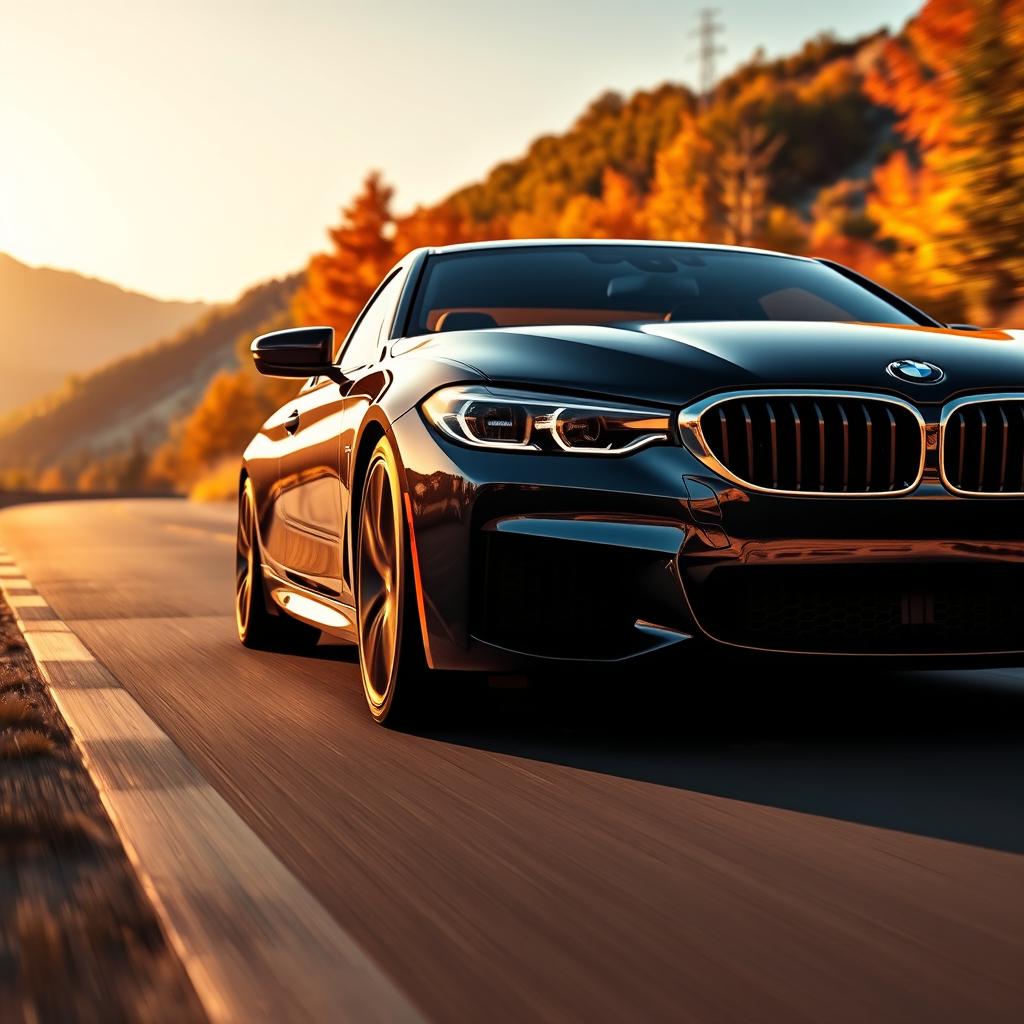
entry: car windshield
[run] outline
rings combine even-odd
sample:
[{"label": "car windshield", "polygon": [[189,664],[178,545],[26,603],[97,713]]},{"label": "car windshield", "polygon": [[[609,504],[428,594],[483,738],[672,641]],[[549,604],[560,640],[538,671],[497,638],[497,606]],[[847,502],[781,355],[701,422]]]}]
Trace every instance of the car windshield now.
[{"label": "car windshield", "polygon": [[597,243],[484,248],[436,254],[428,258],[411,315],[408,335],[462,329],[561,324],[604,324],[619,321],[734,321],[738,320],[839,321],[894,324],[925,323],[827,265],[803,259],[735,250]]}]

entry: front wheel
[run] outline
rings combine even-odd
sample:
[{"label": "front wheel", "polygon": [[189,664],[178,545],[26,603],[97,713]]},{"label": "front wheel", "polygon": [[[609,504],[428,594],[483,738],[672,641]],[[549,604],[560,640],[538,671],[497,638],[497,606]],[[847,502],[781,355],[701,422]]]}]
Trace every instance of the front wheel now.
[{"label": "front wheel", "polygon": [[409,724],[420,716],[425,698],[427,669],[416,609],[411,553],[403,514],[402,495],[396,457],[388,438],[381,438],[371,456],[364,481],[359,517],[356,562],[356,592],[359,663],[365,696],[372,716],[378,722],[390,725]]}]

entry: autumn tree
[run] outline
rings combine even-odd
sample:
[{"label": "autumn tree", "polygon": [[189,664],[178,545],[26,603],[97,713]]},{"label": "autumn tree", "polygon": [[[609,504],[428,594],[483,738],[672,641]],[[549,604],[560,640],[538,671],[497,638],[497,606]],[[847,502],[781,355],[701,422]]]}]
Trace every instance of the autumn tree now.
[{"label": "autumn tree", "polygon": [[[1024,292],[1024,95],[1024,0],[929,0],[901,38],[891,41],[877,70],[868,78],[867,90],[879,102],[889,105],[900,116],[899,129],[912,147],[910,156],[895,155],[876,175],[877,194],[873,201],[881,235],[896,247],[900,257],[935,298],[955,299],[958,294],[970,317],[984,322]],[[911,211],[903,204],[910,199],[916,204]]]},{"label": "autumn tree", "polygon": [[514,238],[540,238],[558,235],[558,224],[571,197],[567,195],[564,184],[545,182],[532,187],[531,192],[533,199],[532,203],[507,215],[505,222],[508,227],[508,236]]},{"label": "autumn tree", "polygon": [[646,234],[646,219],[644,215],[643,202],[632,181],[624,175],[610,168],[606,168],[603,175],[601,196],[595,197],[586,194],[573,197],[566,206],[557,224],[557,234],[562,237],[573,238],[640,238]]},{"label": "autumn tree", "polygon": [[1024,50],[1020,49],[1024,30],[1024,2],[984,0],[978,6],[975,26],[968,43],[955,88],[955,146],[950,154],[950,172],[958,192],[958,208],[966,229],[955,237],[951,247],[965,283],[965,292],[971,316],[989,320],[998,308],[1024,295]]},{"label": "autumn tree", "polygon": [[874,242],[878,227],[867,210],[870,182],[865,179],[843,179],[820,190],[811,207],[811,224],[806,248],[816,255],[856,267],[862,272],[875,277],[878,264],[884,254]]},{"label": "autumn tree", "polygon": [[95,458],[91,457],[77,475],[75,486],[78,491],[100,493],[123,493],[144,489],[149,460],[149,455],[137,437],[129,451],[115,451]]},{"label": "autumn tree", "polygon": [[367,176],[361,190],[343,211],[341,223],[328,231],[332,250],[314,256],[308,264],[306,282],[294,300],[293,315],[297,325],[332,325],[340,338],[344,336],[396,257],[394,242],[395,223],[391,210],[393,189],[384,183],[380,174],[375,171]]},{"label": "autumn tree", "polygon": [[670,143],[657,156],[652,187],[646,205],[645,215],[652,235],[658,239],[689,241],[717,241],[719,234],[715,205],[714,182],[715,151],[712,142],[693,113],[687,113],[682,118],[679,130]]},{"label": "autumn tree", "polygon": [[719,201],[722,209],[723,237],[726,244],[749,245],[760,238],[769,213],[770,167],[783,143],[782,137],[771,137],[763,124],[740,123],[717,160],[716,173]]},{"label": "autumn tree", "polygon": [[214,377],[199,403],[191,413],[173,427],[171,439],[156,454],[150,466],[150,481],[155,484],[169,483],[179,490],[186,489],[224,458],[240,459],[241,453],[254,432],[273,409],[257,386],[252,374],[245,369],[233,373],[223,372]]},{"label": "autumn tree", "polygon": [[500,237],[489,232],[488,227],[471,221],[452,203],[442,202],[432,207],[419,207],[411,213],[395,220],[393,250],[397,259],[413,249],[423,247],[434,247],[481,240],[491,237]]}]

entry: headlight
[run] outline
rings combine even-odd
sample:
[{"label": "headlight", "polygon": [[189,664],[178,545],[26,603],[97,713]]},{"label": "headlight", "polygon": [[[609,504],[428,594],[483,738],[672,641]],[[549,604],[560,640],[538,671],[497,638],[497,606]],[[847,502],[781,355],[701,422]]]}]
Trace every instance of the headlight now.
[{"label": "headlight", "polygon": [[473,385],[448,387],[433,394],[421,405],[426,418],[444,434],[462,443],[480,448],[598,454],[623,454],[649,444],[668,441],[670,434],[670,417],[664,410],[639,408],[613,403],[590,403],[573,398],[562,398]]}]

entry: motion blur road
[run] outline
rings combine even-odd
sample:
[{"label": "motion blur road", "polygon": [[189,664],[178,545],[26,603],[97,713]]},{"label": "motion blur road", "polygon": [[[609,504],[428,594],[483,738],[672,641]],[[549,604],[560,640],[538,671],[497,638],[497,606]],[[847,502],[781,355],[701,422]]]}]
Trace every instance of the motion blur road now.
[{"label": "motion blur road", "polygon": [[436,731],[413,736],[378,728],[365,710],[352,648],[324,645],[311,657],[247,652],[236,641],[231,611],[234,510],[169,500],[40,504],[0,511],[0,537],[40,592],[264,841],[407,995],[433,1020],[956,1021],[1021,1021],[1024,1009],[1024,672],[814,675],[799,679],[724,678],[684,668],[657,679],[631,672],[606,681],[581,678],[524,689],[489,689],[480,707]]}]

